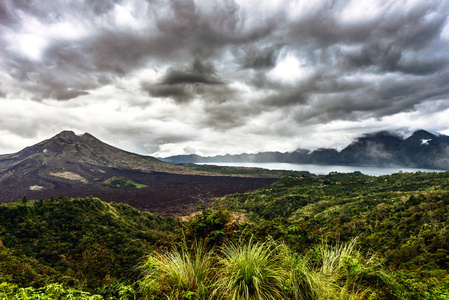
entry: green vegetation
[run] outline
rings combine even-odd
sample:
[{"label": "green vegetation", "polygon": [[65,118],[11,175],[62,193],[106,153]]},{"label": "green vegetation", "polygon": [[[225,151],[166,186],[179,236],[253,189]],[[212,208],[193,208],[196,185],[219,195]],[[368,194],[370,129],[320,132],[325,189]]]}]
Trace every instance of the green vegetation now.
[{"label": "green vegetation", "polygon": [[325,176],[309,176],[305,177],[289,176],[266,188],[251,193],[231,195],[223,198],[215,205],[221,208],[240,212],[249,216],[252,221],[258,224],[254,229],[259,236],[270,235],[279,240],[283,240],[299,252],[308,250],[307,244],[316,244],[321,240],[333,242],[337,240],[348,241],[356,236],[360,237],[358,243],[365,253],[377,253],[381,261],[389,269],[395,271],[399,281],[422,294],[431,293],[430,299],[435,299],[440,292],[446,296],[449,292],[449,223],[449,172],[441,173],[399,173],[387,176],[371,177],[357,172],[350,174],[332,174]]},{"label": "green vegetation", "polygon": [[167,163],[173,165],[182,166],[193,171],[205,172],[212,173],[227,175],[259,177],[279,178],[290,175],[295,175],[299,176],[304,175],[312,175],[307,171],[298,171],[276,170],[272,170],[260,168],[244,167],[219,166],[215,165],[200,165],[189,163],[190,164],[180,163]]},{"label": "green vegetation", "polygon": [[146,187],[146,185],[134,183],[133,181],[124,177],[112,177],[99,184],[102,186],[114,188],[119,189],[127,189],[138,188],[142,188]]},{"label": "green vegetation", "polygon": [[49,284],[41,288],[37,288],[30,287],[24,288],[20,288],[15,284],[10,284],[6,282],[2,282],[0,285],[0,295],[1,299],[15,300],[26,299],[36,299],[47,300],[60,299],[65,300],[72,299],[99,300],[104,298],[99,295],[91,295],[90,293],[71,288],[65,288],[60,284],[55,283],[53,284]]},{"label": "green vegetation", "polygon": [[41,200],[31,203],[24,204],[20,202],[0,205],[0,280],[24,287],[42,287],[49,283],[61,283],[69,287],[78,287],[92,291],[97,288],[122,282],[130,282],[138,279],[139,273],[135,268],[145,254],[155,248],[156,243],[159,247],[170,244],[174,234],[175,221],[170,218],[164,218],[145,212],[140,212],[124,204],[112,203],[108,204],[95,198],[80,198],[72,199],[59,197],[55,199]]},{"label": "green vegetation", "polygon": [[192,248],[184,248],[150,255],[142,268],[147,277],[141,282],[142,297],[146,299],[255,299],[259,300],[266,299],[367,299],[367,297],[377,297],[375,291],[381,287],[385,289],[383,293],[393,298],[397,293],[393,288],[400,286],[382,270],[382,266],[374,258],[364,259],[354,246],[354,241],[346,245],[332,246],[321,244],[304,255],[297,254],[284,244],[271,240],[260,242],[250,239],[223,245],[218,249],[205,250],[204,244],[194,244]]},{"label": "green vegetation", "polygon": [[195,243],[190,249],[185,245],[179,250],[164,252],[157,251],[150,255],[142,268],[144,274],[146,275],[141,283],[142,293],[148,298],[159,297],[163,298],[166,296],[171,299],[206,299],[208,295],[208,289],[211,284],[211,278],[213,263],[212,253],[208,251],[203,243]]},{"label": "green vegetation", "polygon": [[219,260],[219,268],[215,285],[214,294],[219,295],[219,298],[230,299],[228,298],[243,299],[274,299],[282,297],[282,288],[284,284],[285,271],[282,267],[282,262],[279,257],[276,245],[272,245],[268,242],[264,243],[257,243],[251,239],[247,242],[242,242],[238,244],[230,244],[225,246],[222,250],[222,256]]},{"label": "green vegetation", "polygon": [[103,202],[96,198],[55,198],[32,201],[23,198],[14,203],[0,205],[0,299],[426,299],[449,299],[449,205],[449,173],[401,173],[373,178],[357,172],[349,174],[310,175],[288,176],[265,188],[254,192],[226,196],[216,203],[213,209],[200,208],[200,212],[186,220],[162,217],[137,210],[123,204]]}]

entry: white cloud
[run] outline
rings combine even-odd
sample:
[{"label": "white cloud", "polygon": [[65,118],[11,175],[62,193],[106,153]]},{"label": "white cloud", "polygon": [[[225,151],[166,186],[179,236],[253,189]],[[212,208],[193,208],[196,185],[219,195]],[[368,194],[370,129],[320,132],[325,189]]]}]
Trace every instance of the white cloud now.
[{"label": "white cloud", "polygon": [[291,20],[295,20],[303,18],[311,14],[315,13],[320,9],[328,4],[328,1],[324,0],[318,0],[316,1],[288,1],[287,4],[287,9],[286,10],[288,15]]},{"label": "white cloud", "polygon": [[294,85],[306,79],[313,74],[313,69],[307,66],[307,61],[304,59],[300,59],[296,57],[293,53],[287,52],[279,61],[273,69],[268,72],[268,77],[273,80],[281,83],[285,85]]},{"label": "white cloud", "polygon": [[373,0],[363,0],[365,1],[357,0],[352,0],[344,7],[339,16],[341,21],[345,23],[367,23],[383,15],[388,8],[391,7],[392,3],[397,1]]},{"label": "white cloud", "polygon": [[148,24],[149,19],[147,14],[147,10],[150,9],[147,2],[140,1],[130,1],[120,4],[116,4],[113,12],[114,16],[115,24],[121,27],[136,30],[140,30],[144,29]]},{"label": "white cloud", "polygon": [[446,19],[446,24],[442,30],[440,35],[442,39],[446,40],[447,42],[449,39],[449,17],[447,18]]}]

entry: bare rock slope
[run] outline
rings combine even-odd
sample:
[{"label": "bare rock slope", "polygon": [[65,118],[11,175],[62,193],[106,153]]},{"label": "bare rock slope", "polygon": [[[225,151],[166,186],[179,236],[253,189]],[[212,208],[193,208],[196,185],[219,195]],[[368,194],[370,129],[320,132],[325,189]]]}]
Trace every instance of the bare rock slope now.
[{"label": "bare rock slope", "polygon": [[[139,155],[125,151],[104,143],[88,133],[77,135],[71,131],[63,131],[57,135],[13,154],[0,155],[0,203],[15,201],[25,195],[30,199],[37,199],[60,195],[74,197],[96,196],[105,201],[113,201],[127,203],[137,208],[147,210],[165,215],[187,214],[193,211],[198,204],[206,205],[216,197],[238,192],[243,192],[263,187],[276,180],[269,178],[247,178],[216,176],[207,176],[201,173],[192,174],[192,170],[179,165],[163,162],[153,157]],[[132,189],[117,189],[100,185],[106,180],[112,177],[123,177],[147,187]]]}]

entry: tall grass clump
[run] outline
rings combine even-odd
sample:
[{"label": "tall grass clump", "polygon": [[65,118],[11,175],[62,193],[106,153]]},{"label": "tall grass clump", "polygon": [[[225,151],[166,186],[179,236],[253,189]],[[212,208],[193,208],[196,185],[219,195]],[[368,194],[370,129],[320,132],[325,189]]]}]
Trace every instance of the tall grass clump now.
[{"label": "tall grass clump", "polygon": [[366,260],[355,247],[356,239],[344,244],[338,243],[334,245],[322,244],[315,246],[311,251],[304,253],[297,253],[283,243],[276,242],[270,239],[264,242],[255,241],[252,237],[246,240],[241,238],[239,242],[226,244],[217,249],[215,253],[206,250],[204,243],[194,243],[192,247],[185,247],[169,252],[156,252],[149,256],[142,268],[145,276],[141,283],[141,294],[147,299],[208,299],[245,300],[279,300],[283,299],[310,300],[328,299],[333,300],[391,299],[398,299],[400,287],[384,270],[374,255]]},{"label": "tall grass clump", "polygon": [[281,250],[279,254],[283,258],[284,267],[288,272],[288,279],[285,285],[285,299],[313,300],[318,299],[328,299],[341,300],[351,299],[355,300],[362,299],[389,299],[396,298],[395,292],[400,286],[383,270],[382,266],[374,255],[367,259],[355,248],[357,238],[356,238],[347,243],[339,243],[332,245],[323,243],[315,246],[312,250],[304,254],[300,254],[293,251],[285,245],[281,245]]},{"label": "tall grass clump", "polygon": [[326,287],[328,282],[321,279],[323,279],[318,272],[313,271],[308,257],[300,255],[292,251],[289,247],[281,243],[279,255],[281,257],[284,269],[287,271],[287,278],[284,289],[285,299],[309,300],[320,299],[322,292]]},{"label": "tall grass clump", "polygon": [[287,277],[287,273],[278,254],[279,246],[275,243],[271,241],[263,242],[255,242],[252,238],[247,241],[242,240],[237,244],[230,243],[222,248],[222,255],[218,260],[218,266],[214,284],[213,296],[218,299],[233,299],[231,300],[243,299],[247,300],[252,299],[258,300],[279,299],[283,299],[283,289],[285,281]]},{"label": "tall grass clump", "polygon": [[149,256],[142,268],[143,272],[145,276],[141,284],[141,293],[148,299],[207,299],[208,289],[210,285],[209,279],[212,268],[212,257],[211,252],[207,250],[203,243],[196,243],[190,247],[184,246],[179,249],[168,252],[155,252]]},{"label": "tall grass clump", "polygon": [[347,273],[346,267],[348,260],[353,259],[359,260],[360,254],[355,248],[355,244],[357,239],[355,238],[348,243],[344,244],[338,242],[336,245],[320,244],[316,246],[314,250],[316,255],[318,258],[317,267],[319,267],[321,273],[326,276],[337,279],[338,277],[343,275]]},{"label": "tall grass clump", "polygon": [[394,290],[397,284],[383,269],[375,254],[368,259],[366,259],[355,246],[357,241],[357,237],[344,244],[339,242],[334,245],[324,244],[316,245],[314,249],[307,255],[311,258],[313,272],[316,274],[315,278],[318,279],[315,283],[320,282],[317,288],[320,292],[322,298],[329,299],[364,299],[370,297],[375,297],[375,290],[383,289],[389,296],[393,296]]}]

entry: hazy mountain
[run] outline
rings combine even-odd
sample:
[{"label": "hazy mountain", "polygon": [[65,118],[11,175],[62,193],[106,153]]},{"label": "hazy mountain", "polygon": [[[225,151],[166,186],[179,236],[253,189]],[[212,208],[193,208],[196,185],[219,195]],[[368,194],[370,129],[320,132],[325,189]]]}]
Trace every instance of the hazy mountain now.
[{"label": "hazy mountain", "polygon": [[343,165],[366,166],[395,166],[429,168],[440,169],[449,169],[449,137],[442,134],[435,134],[422,130],[418,130],[407,138],[405,138],[393,132],[383,131],[365,135],[356,139],[355,141],[342,150],[338,151],[334,149],[320,149],[313,151],[300,148],[293,152],[282,153],[278,152],[266,152],[254,154],[225,155],[221,156],[203,157],[196,155],[182,155],[165,158],[162,160],[172,162],[195,163],[208,162],[206,163],[221,162],[282,162],[306,164],[320,164]]}]

